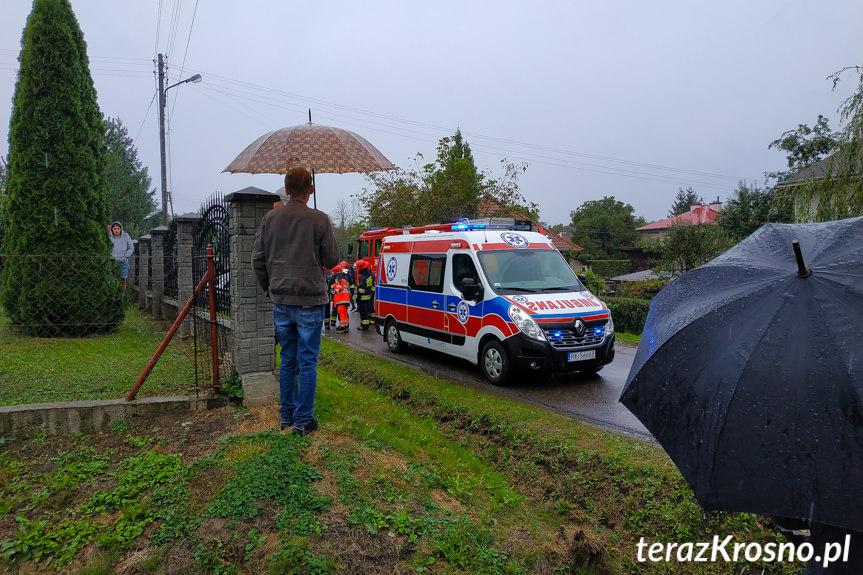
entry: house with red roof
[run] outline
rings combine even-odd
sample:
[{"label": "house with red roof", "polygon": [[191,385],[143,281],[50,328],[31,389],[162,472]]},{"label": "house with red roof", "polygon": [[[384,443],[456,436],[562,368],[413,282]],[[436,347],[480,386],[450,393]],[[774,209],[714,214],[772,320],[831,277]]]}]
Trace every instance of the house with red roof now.
[{"label": "house with red roof", "polygon": [[692,204],[689,211],[640,227],[636,229],[642,239],[661,238],[667,235],[671,227],[677,225],[685,225],[714,224],[717,216],[721,210],[722,202],[717,201],[706,204],[698,203]]}]

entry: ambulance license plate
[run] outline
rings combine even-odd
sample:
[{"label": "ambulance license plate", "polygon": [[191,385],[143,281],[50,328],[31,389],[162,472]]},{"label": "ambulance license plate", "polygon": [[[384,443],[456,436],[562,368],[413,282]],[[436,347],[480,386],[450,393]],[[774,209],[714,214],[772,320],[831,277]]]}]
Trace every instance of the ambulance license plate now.
[{"label": "ambulance license plate", "polygon": [[570,352],[568,355],[568,361],[571,362],[590,360],[595,359],[596,355],[595,350],[588,350],[590,351]]}]

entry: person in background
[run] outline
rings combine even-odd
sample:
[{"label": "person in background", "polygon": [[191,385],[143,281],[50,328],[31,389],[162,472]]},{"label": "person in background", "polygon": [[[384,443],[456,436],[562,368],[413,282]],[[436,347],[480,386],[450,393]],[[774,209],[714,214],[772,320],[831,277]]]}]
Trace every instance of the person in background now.
[{"label": "person in background", "polygon": [[336,320],[336,331],[341,333],[349,330],[349,315],[350,295],[349,286],[347,278],[347,263],[342,261],[339,265],[339,271],[334,275],[332,284],[333,294],[334,316]]},{"label": "person in background", "polygon": [[112,258],[121,263],[121,277],[124,290],[126,289],[128,275],[130,268],[129,258],[134,252],[134,245],[132,239],[123,229],[122,224],[118,221],[113,221],[108,228],[112,244]]},{"label": "person in background", "polygon": [[274,303],[273,317],[276,336],[281,347],[279,371],[281,431],[292,428],[292,433],[304,437],[320,427],[314,415],[318,356],[320,351],[325,307],[328,301],[326,269],[338,264],[339,252],[328,216],[322,212],[308,207],[307,203],[314,190],[310,172],[304,168],[293,168],[285,175],[285,189],[291,198],[284,207],[268,212],[259,225],[252,254],[252,264],[258,283]]},{"label": "person in background", "polygon": [[333,305],[333,291],[332,287],[336,270],[324,268],[324,271],[326,278],[328,301],[325,305],[324,326],[327,331],[331,328],[335,326],[335,319]]},{"label": "person in background", "polygon": [[348,265],[347,276],[347,280],[349,285],[350,301],[350,311],[357,311],[356,294],[356,290],[357,270],[355,270],[355,266]]},{"label": "person in background", "polygon": [[367,331],[371,323],[371,318],[374,313],[374,302],[373,298],[374,288],[373,275],[366,261],[362,260],[356,261],[357,275],[357,294],[358,304],[361,322],[357,329],[361,331]]}]

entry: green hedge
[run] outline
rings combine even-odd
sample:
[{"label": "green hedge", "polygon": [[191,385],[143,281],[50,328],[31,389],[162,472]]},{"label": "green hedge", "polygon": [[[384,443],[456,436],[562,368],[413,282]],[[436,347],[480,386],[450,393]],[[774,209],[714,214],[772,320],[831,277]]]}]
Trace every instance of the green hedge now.
[{"label": "green hedge", "polygon": [[650,301],[642,299],[613,297],[604,297],[603,300],[606,304],[611,312],[615,327],[615,331],[636,334],[641,334],[646,320],[650,305]]},{"label": "green hedge", "polygon": [[609,278],[630,273],[630,264],[629,260],[591,260],[588,263],[593,272],[603,278]]}]

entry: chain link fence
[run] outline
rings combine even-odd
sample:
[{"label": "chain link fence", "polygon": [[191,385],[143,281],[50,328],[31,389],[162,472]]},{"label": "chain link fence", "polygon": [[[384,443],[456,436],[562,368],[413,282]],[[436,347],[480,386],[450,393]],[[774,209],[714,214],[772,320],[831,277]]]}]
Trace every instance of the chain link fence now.
[{"label": "chain link fence", "polygon": [[[125,396],[145,368],[167,333],[170,323],[153,320],[149,313],[138,308],[123,289],[119,263],[109,257],[60,254],[42,255],[3,254],[0,260],[0,405],[121,398]],[[138,396],[197,395],[210,392],[212,375],[198,381],[195,374],[213,371],[196,365],[195,339],[175,339],[168,346]]]},{"label": "chain link fence", "polygon": [[120,276],[120,264],[107,255],[102,256],[50,254],[46,255],[3,255],[0,279],[0,293],[10,327],[35,337],[76,337],[109,333],[123,321],[125,297]]}]

